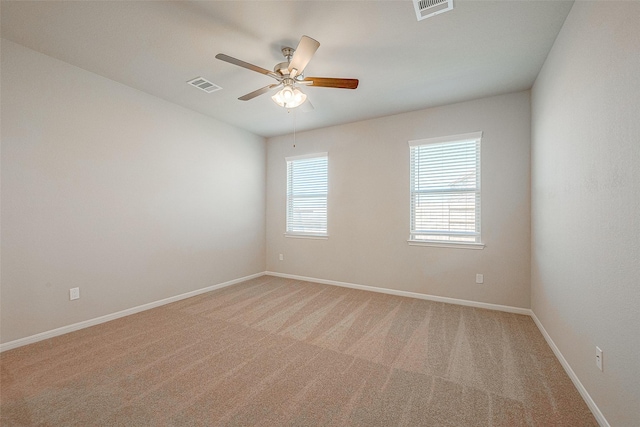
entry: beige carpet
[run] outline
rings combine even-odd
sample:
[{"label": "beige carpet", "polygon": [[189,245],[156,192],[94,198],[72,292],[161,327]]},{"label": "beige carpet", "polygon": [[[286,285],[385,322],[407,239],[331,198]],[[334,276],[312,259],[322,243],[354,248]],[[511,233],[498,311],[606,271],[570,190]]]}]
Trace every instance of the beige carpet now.
[{"label": "beige carpet", "polygon": [[236,285],[0,354],[1,374],[0,414],[2,426],[318,426],[345,425],[378,426],[597,426],[595,419],[530,318],[525,316],[265,276]]}]

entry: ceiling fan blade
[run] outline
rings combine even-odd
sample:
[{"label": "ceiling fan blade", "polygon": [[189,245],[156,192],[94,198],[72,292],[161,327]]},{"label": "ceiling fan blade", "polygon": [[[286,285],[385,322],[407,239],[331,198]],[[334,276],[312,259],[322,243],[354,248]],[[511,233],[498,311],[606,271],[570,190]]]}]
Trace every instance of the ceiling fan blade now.
[{"label": "ceiling fan blade", "polygon": [[331,78],[317,77],[306,77],[302,82],[311,82],[310,86],[314,87],[325,87],[334,88],[351,89],[355,89],[358,87],[359,81],[358,79]]},{"label": "ceiling fan blade", "polygon": [[299,43],[289,64],[288,69],[293,78],[296,75],[302,74],[306,66],[313,56],[320,45],[320,43],[310,37],[303,35]]},{"label": "ceiling fan blade", "polygon": [[276,83],[278,84],[272,84],[259,89],[238,98],[239,100],[246,101],[254,98],[262,94],[267,92],[272,89],[280,85],[280,83]]},{"label": "ceiling fan blade", "polygon": [[280,76],[274,72],[267,70],[263,68],[246,62],[229,56],[221,53],[214,56],[218,59],[256,72],[263,74],[268,75],[278,80],[281,80],[281,76]]}]

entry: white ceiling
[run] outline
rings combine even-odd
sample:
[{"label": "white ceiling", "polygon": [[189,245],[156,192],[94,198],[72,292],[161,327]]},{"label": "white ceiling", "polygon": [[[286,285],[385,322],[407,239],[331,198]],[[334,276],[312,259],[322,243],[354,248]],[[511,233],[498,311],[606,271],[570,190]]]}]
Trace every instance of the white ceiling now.
[{"label": "white ceiling", "polygon": [[[527,89],[531,87],[572,5],[571,1],[475,1],[454,0],[454,10],[418,22],[411,1],[176,1],[4,1],[0,4],[2,37],[113,80],[266,137],[291,133],[295,119],[296,130],[307,130]],[[309,76],[356,78],[361,82],[357,90],[304,87],[315,108],[313,112],[287,111],[273,103],[267,94],[246,102],[238,101],[238,97],[275,81],[268,77],[215,59],[216,53],[224,53],[267,69],[284,60],[280,51],[283,46],[296,47],[301,35],[307,35],[322,43],[304,73]],[[186,84],[189,79],[202,75],[224,89],[208,94]]]}]

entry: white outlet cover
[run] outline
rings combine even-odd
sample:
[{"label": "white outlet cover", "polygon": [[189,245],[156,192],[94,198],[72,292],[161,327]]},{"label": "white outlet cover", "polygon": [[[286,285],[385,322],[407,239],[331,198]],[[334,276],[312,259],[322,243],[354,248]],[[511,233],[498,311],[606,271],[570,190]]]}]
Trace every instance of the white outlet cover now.
[{"label": "white outlet cover", "polygon": [[483,278],[483,274],[476,274],[476,283],[479,284],[483,284],[484,280]]},{"label": "white outlet cover", "polygon": [[602,372],[603,370],[603,354],[602,350],[598,347],[596,345],[596,365]]},{"label": "white outlet cover", "polygon": [[75,300],[80,298],[80,295],[79,288],[75,287],[77,288],[72,288],[69,290],[70,300]]}]

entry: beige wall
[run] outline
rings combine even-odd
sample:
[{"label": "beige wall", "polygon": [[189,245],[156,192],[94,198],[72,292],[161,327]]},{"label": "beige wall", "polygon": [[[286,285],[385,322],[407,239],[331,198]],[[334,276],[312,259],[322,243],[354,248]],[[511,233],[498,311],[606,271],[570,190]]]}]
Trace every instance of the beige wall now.
[{"label": "beige wall", "polygon": [[[267,145],[267,267],[270,271],[482,302],[528,308],[530,303],[530,186],[529,163],[530,139],[530,92],[521,92],[296,134],[295,149],[292,135],[270,138]],[[482,231],[486,249],[476,250],[409,246],[409,140],[465,133],[483,130],[482,151]],[[285,157],[327,151],[329,158],[328,240],[284,238],[286,171]],[[475,273],[484,273],[484,285],[475,284]],[[280,253],[284,254],[284,261],[277,260]]]},{"label": "beige wall", "polygon": [[[640,2],[576,2],[533,88],[532,101],[532,309],[611,426],[640,426],[640,109]],[[600,372],[595,364],[595,346],[604,350],[604,371]]]},{"label": "beige wall", "polygon": [[[264,271],[265,143],[264,139],[4,40],[2,44],[2,214],[1,341],[6,342],[241,277]],[[81,300],[69,301],[68,290],[80,286]]]}]

